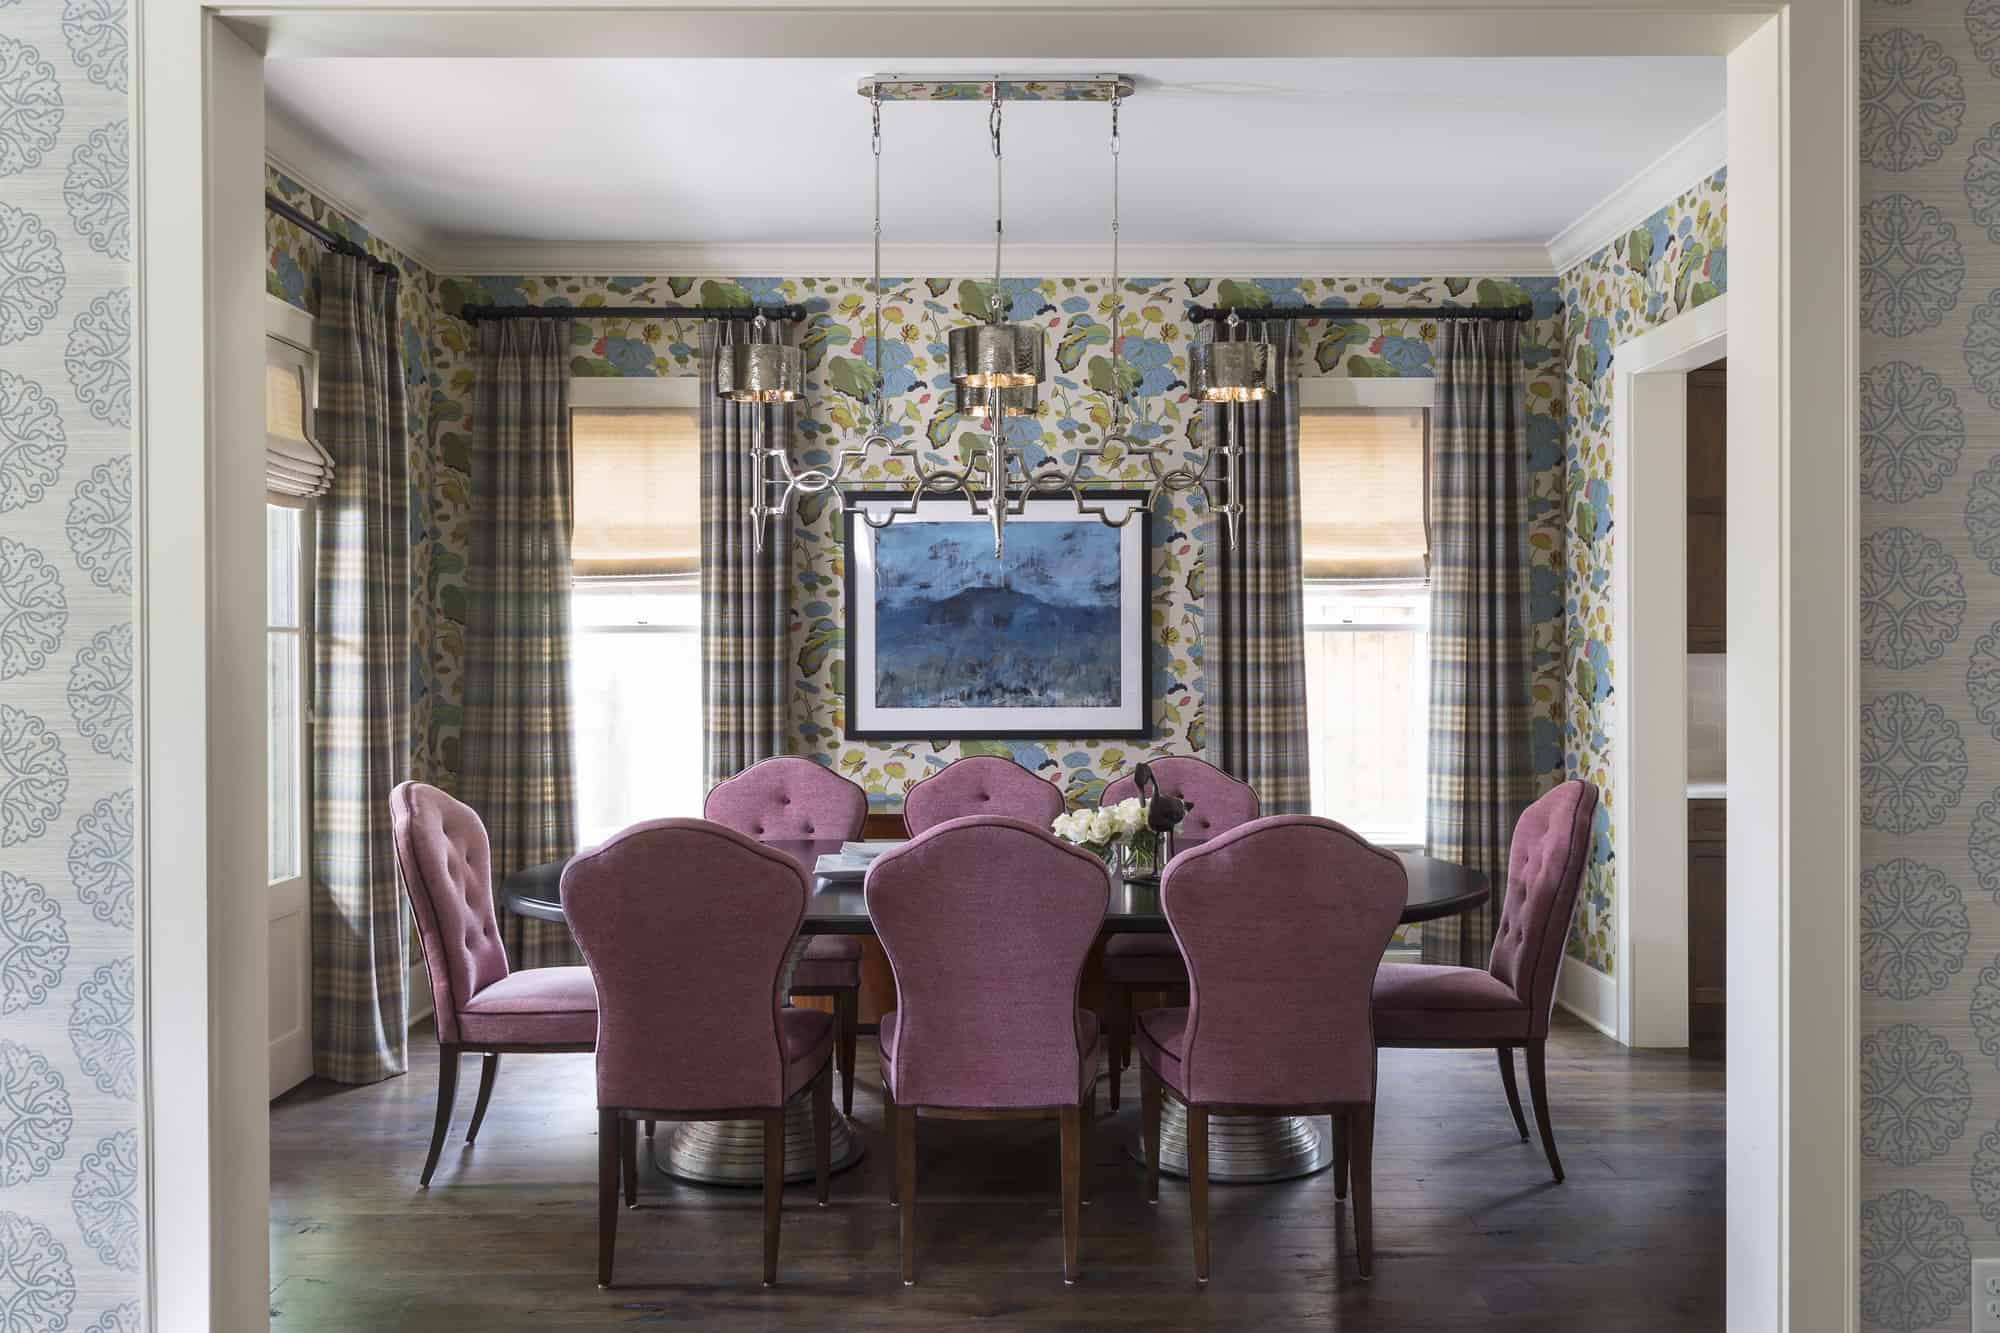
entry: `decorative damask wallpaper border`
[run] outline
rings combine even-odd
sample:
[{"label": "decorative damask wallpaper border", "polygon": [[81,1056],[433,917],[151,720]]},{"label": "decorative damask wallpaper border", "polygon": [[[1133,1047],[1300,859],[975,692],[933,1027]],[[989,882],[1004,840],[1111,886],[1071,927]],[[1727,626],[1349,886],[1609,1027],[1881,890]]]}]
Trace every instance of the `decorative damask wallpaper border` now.
[{"label": "decorative damask wallpaper border", "polygon": [[135,964],[132,327],[133,237],[129,160],[128,27],[125,0],[20,0],[0,6],[0,508],[0,1327],[138,1333],[142,1236],[139,1189]]}]

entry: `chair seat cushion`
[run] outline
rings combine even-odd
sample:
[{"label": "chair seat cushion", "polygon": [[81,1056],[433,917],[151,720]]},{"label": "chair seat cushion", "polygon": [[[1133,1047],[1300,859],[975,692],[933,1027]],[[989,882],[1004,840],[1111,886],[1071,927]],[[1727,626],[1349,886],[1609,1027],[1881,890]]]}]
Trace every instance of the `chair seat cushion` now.
[{"label": "chair seat cushion", "polygon": [[1104,976],[1109,983],[1136,987],[1185,988],[1188,984],[1185,965],[1176,940],[1170,933],[1119,933],[1106,938],[1104,952]]},{"label": "chair seat cushion", "polygon": [[1136,1016],[1134,1033],[1140,1056],[1176,1094],[1183,1094],[1182,1063],[1188,1011],[1184,1006],[1143,1011]]},{"label": "chair seat cushion", "polygon": [[[1079,1098],[1086,1092],[1096,1076],[1101,1048],[1099,1019],[1093,1011],[1078,1008],[1075,1017],[1075,1028],[1078,1045],[1082,1053],[1079,1074]],[[886,1088],[891,1098],[896,1096],[895,1071],[899,1012],[893,1010],[881,1015],[878,1031],[880,1061]]]},{"label": "chair seat cushion", "polygon": [[587,1046],[595,1044],[597,1027],[597,995],[587,966],[565,966],[518,970],[485,987],[458,1011],[460,1035],[465,1044]]},{"label": "chair seat cushion", "polygon": [[811,938],[803,956],[795,969],[792,981],[794,991],[823,989],[858,988],[860,981],[860,962],[862,955],[862,945],[859,937],[850,935],[818,935]]},{"label": "chair seat cushion", "polygon": [[818,1010],[785,1008],[779,1011],[778,1022],[780,1039],[785,1061],[785,1094],[788,1098],[811,1082],[825,1066],[832,1053],[835,1026],[833,1015]]},{"label": "chair seat cushion", "polygon": [[1442,965],[1385,963],[1378,968],[1373,991],[1374,1022],[1378,1044],[1401,1041],[1482,1043],[1486,1041],[1526,1038],[1529,1034],[1529,1010],[1508,986],[1484,969]]}]

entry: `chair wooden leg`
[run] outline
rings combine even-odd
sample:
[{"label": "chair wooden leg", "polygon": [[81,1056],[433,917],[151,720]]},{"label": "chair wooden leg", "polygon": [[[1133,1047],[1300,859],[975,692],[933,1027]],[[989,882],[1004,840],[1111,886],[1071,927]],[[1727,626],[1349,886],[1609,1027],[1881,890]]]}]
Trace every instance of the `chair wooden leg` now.
[{"label": "chair wooden leg", "polygon": [[1079,1275],[1078,1266],[1081,1196],[1083,1126],[1081,1108],[1066,1106],[1060,1109],[1062,1196],[1064,1239],[1063,1271],[1065,1285],[1074,1285]]},{"label": "chair wooden leg", "polygon": [[437,1104],[432,1135],[426,1160],[420,1178],[421,1186],[427,1188],[432,1179],[451,1120],[459,1071],[460,1051],[456,1045],[441,1045]]},{"label": "chair wooden leg", "polygon": [[1529,1134],[1517,1083],[1513,1049],[1507,1046],[1499,1046],[1496,1051],[1501,1077],[1511,1111],[1520,1137],[1523,1142],[1528,1141]]},{"label": "chair wooden leg", "polygon": [[1091,1205],[1091,1142],[1092,1130],[1097,1114],[1097,1084],[1093,1081],[1084,1097],[1080,1126],[1080,1164],[1079,1187],[1081,1206]]},{"label": "chair wooden leg", "polygon": [[1130,1042],[1131,994],[1124,986],[1107,981],[1104,988],[1104,1016],[1107,1039],[1107,1069],[1109,1077],[1109,1108],[1115,1114],[1120,1107],[1122,1075]]},{"label": "chair wooden leg", "polygon": [[1557,1183],[1564,1182],[1564,1172],[1557,1150],[1549,1113],[1545,1061],[1545,1040],[1537,1039],[1527,1043],[1527,1066],[1531,1097],[1545,1155]]},{"label": "chair wooden leg", "polygon": [[889,1184],[889,1200],[893,1208],[900,1206],[899,1174],[897,1165],[898,1119],[898,1108],[885,1076],[883,1082],[884,1130],[889,1142],[888,1162],[891,1178]]},{"label": "chair wooden leg", "polygon": [[902,1278],[905,1285],[914,1285],[916,1281],[916,1235],[915,1231],[917,1111],[915,1107],[903,1106],[898,1108],[896,1116],[896,1171],[901,1210],[900,1229]]},{"label": "chair wooden leg", "polygon": [[500,1061],[500,1052],[486,1052],[483,1057],[479,1087],[477,1093],[474,1112],[469,1127],[466,1140],[468,1145],[474,1143],[489,1105]]},{"label": "chair wooden leg", "polygon": [[1210,1258],[1209,1232],[1208,1113],[1205,1107],[1189,1105],[1186,1110],[1187,1157],[1195,1268],[1197,1283],[1205,1286],[1209,1280]]},{"label": "chair wooden leg", "polygon": [[1357,1250],[1357,1271],[1364,1280],[1372,1277],[1373,1253],[1372,1222],[1372,1165],[1374,1106],[1369,1103],[1355,1106],[1347,1110],[1346,1117],[1351,1139],[1350,1163]]},{"label": "chair wooden leg", "polygon": [[624,1198],[627,1208],[636,1208],[638,1204],[637,1141],[637,1121],[620,1118],[620,1149]]},{"label": "chair wooden leg", "polygon": [[623,1135],[618,1111],[599,1108],[598,1244],[598,1286],[602,1289],[611,1286],[618,1213],[620,1151]]},{"label": "chair wooden leg", "polygon": [[768,1287],[776,1283],[784,1174],[785,1114],[782,1108],[764,1113],[764,1142],[763,1201],[764,1219],[763,1284]]},{"label": "chair wooden leg", "polygon": [[812,1097],[813,1140],[817,1203],[821,1207],[827,1206],[830,1196],[830,1175],[833,1069],[829,1064],[814,1081]]},{"label": "chair wooden leg", "polygon": [[842,1082],[842,1110],[844,1115],[852,1116],[855,1078],[858,1020],[858,989],[850,988],[839,991],[835,997],[835,1011],[837,1031],[836,1057]]},{"label": "chair wooden leg", "polygon": [[1348,1195],[1350,1176],[1350,1136],[1347,1126],[1347,1112],[1343,1109],[1337,1109],[1330,1115],[1330,1130],[1332,1137],[1334,1184],[1335,1199],[1344,1199]]},{"label": "chair wooden leg", "polygon": [[1150,1204],[1157,1204],[1159,1197],[1159,1169],[1161,1126],[1161,1090],[1158,1078],[1151,1066],[1142,1060],[1140,1071],[1141,1111],[1141,1136],[1144,1147],[1146,1199]]}]

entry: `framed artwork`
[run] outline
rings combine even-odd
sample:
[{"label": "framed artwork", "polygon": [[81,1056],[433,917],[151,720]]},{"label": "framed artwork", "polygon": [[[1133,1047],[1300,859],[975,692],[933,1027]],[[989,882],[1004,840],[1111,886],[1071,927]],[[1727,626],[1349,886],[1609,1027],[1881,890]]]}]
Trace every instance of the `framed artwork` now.
[{"label": "framed artwork", "polygon": [[[994,557],[992,524],[963,499],[926,498],[919,513],[874,529],[854,511],[846,516],[847,735],[859,739],[1076,738],[1144,737],[1150,731],[1148,578],[1149,522],[1142,491],[1092,493],[1111,513],[1139,510],[1121,529],[1079,512],[1068,497],[1032,499],[1006,522],[1004,556]],[[862,496],[858,506],[889,505],[893,497]]]}]

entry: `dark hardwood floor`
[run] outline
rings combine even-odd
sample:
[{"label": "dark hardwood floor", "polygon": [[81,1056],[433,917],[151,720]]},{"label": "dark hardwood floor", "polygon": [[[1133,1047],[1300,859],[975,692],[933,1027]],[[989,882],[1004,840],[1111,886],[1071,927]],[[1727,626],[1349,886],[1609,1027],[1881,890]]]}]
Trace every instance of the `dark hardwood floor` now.
[{"label": "dark hardwood floor", "polygon": [[312,1081],[272,1106],[272,1322],[278,1330],[471,1330],[655,1326],[736,1329],[939,1329],[963,1322],[1036,1330],[1123,1328],[1509,1330],[1669,1333],[1723,1328],[1724,1119],[1722,1066],[1678,1053],[1630,1052],[1560,1015],[1549,1053],[1552,1108],[1569,1180],[1552,1185],[1539,1146],[1517,1138],[1491,1052],[1384,1051],[1376,1147],[1375,1278],[1355,1277],[1350,1210],[1334,1200],[1330,1173],[1292,1183],[1212,1190],[1213,1282],[1204,1292],[1194,1286],[1185,1184],[1165,1179],[1157,1207],[1144,1203],[1141,1168],[1124,1154],[1138,1116],[1136,1070],[1128,1071],[1123,1111],[1093,1134],[1079,1285],[1063,1286],[1055,1122],[925,1122],[919,1145],[920,1286],[902,1287],[872,1039],[864,1039],[855,1117],[871,1148],[861,1166],[834,1178],[831,1207],[814,1208],[810,1184],[787,1190],[778,1287],[759,1287],[761,1220],[758,1193],[684,1187],[643,1168],[640,1211],[620,1215],[617,1288],[595,1289],[595,1116],[589,1055],[506,1057],[478,1145],[463,1145],[473,1097],[463,1079],[457,1119],[430,1191],[417,1188],[434,1107],[437,1047],[427,1031],[413,1035],[412,1074],[360,1089]]}]

